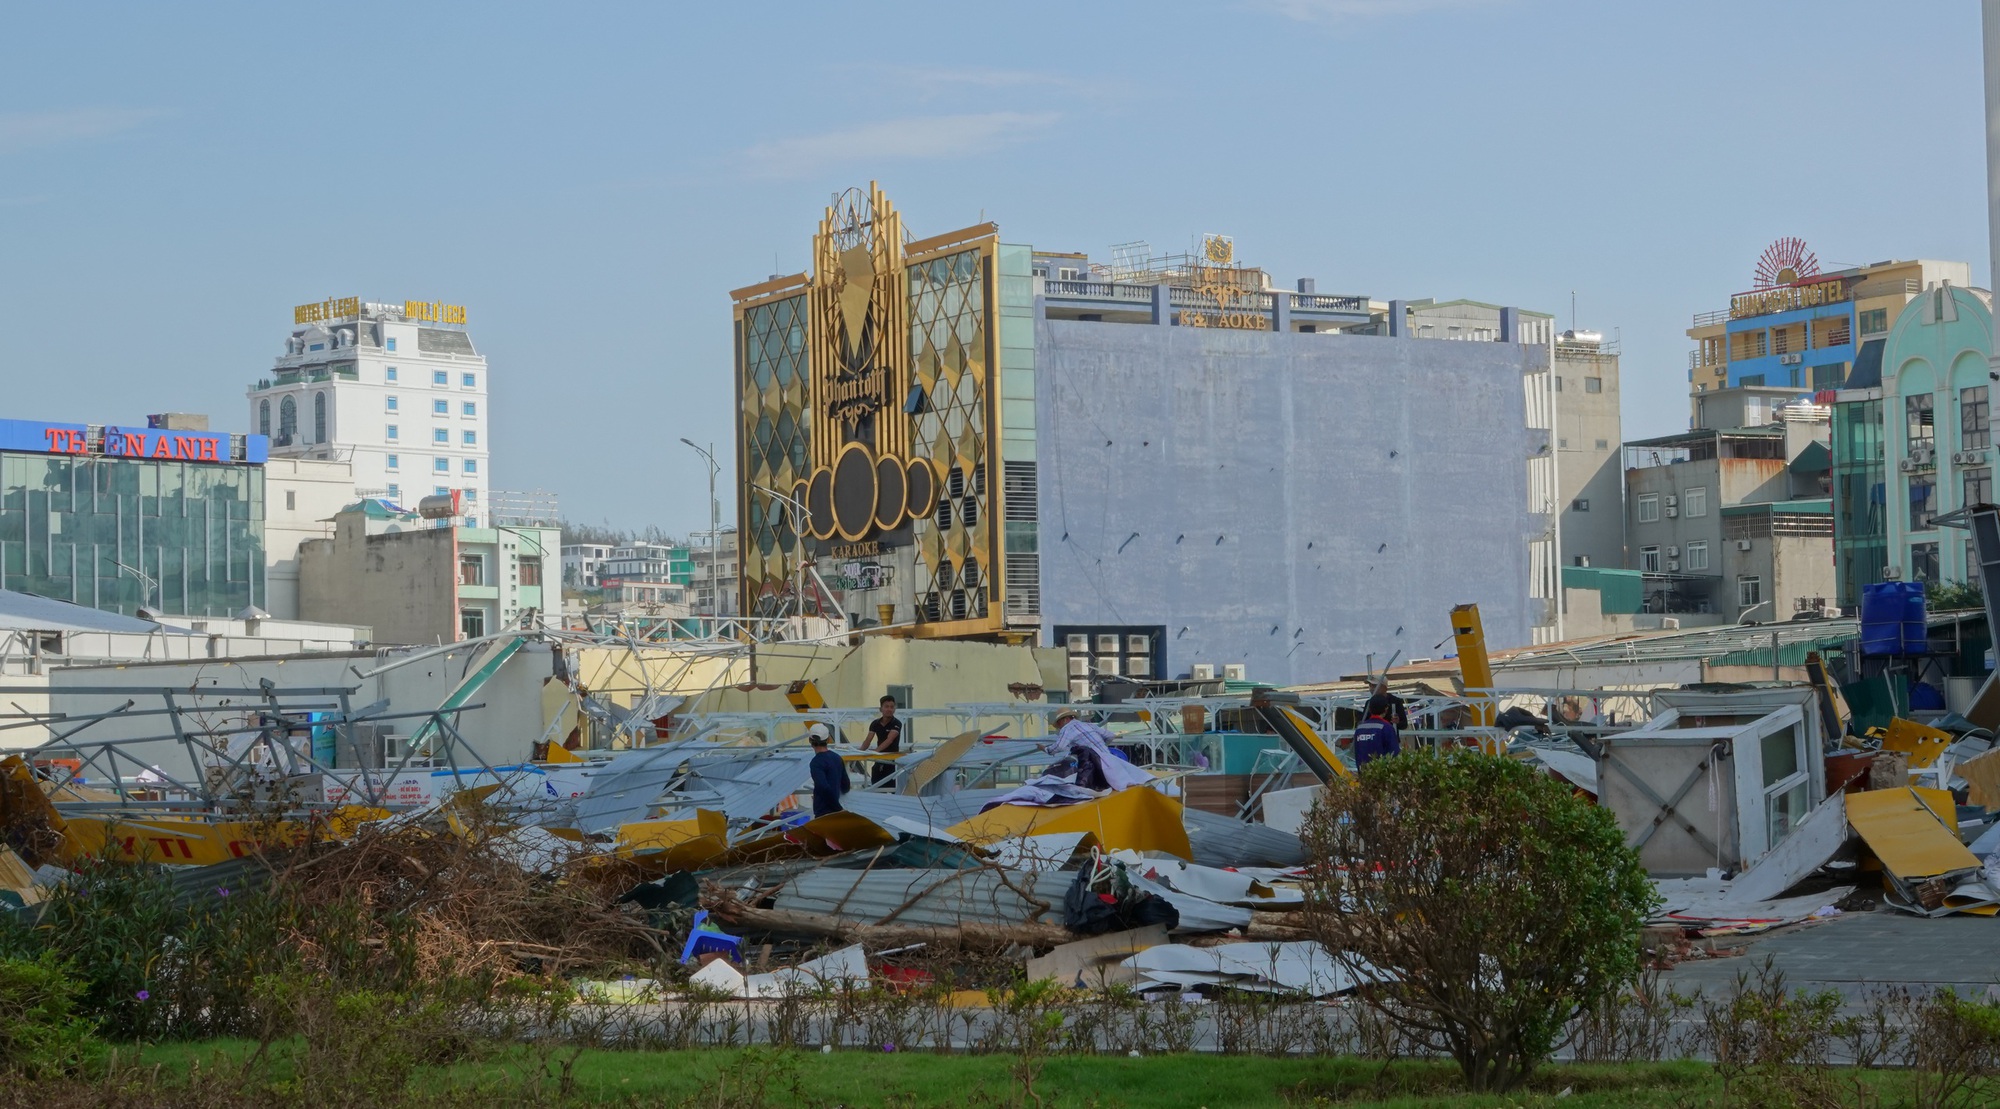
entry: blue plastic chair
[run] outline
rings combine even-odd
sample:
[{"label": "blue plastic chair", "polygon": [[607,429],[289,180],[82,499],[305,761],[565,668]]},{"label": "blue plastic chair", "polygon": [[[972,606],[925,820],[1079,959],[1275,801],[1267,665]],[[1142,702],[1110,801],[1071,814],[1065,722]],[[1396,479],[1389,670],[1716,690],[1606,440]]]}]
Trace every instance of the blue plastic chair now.
[{"label": "blue plastic chair", "polygon": [[740,963],[742,942],[740,938],[707,928],[705,924],[709,914],[704,910],[695,915],[690,933],[683,950],[681,962],[686,964],[701,956],[711,952],[723,952],[731,962]]}]

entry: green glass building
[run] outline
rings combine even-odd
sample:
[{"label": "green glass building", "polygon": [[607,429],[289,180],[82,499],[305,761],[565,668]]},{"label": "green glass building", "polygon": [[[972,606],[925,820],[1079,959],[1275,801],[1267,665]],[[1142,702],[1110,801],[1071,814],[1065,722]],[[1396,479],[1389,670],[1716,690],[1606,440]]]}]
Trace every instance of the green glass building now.
[{"label": "green glass building", "polygon": [[143,607],[168,615],[227,616],[265,603],[264,484],[265,437],[195,431],[0,420],[0,587],[129,615]]}]

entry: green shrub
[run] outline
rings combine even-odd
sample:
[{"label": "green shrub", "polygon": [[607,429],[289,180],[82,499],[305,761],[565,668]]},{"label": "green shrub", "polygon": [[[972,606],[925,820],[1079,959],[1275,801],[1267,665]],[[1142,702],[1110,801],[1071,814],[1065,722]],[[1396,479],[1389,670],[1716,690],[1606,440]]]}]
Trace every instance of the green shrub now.
[{"label": "green shrub", "polygon": [[77,1001],[84,988],[53,956],[45,955],[34,960],[0,959],[0,1073],[36,1081],[73,1076],[94,1068],[104,1052],[91,1021],[77,1013]]},{"label": "green shrub", "polygon": [[1371,761],[1353,783],[1333,784],[1307,824],[1306,841],[1316,866],[1307,916],[1316,937],[1352,970],[1375,981],[1360,996],[1423,1048],[1447,1054],[1458,1063],[1470,1089],[1504,1092],[1515,1087],[1561,1044],[1574,1017],[1633,983],[1641,969],[1640,934],[1654,901],[1654,889],[1612,815],[1522,762],[1461,749],[1448,754],[1413,753]]}]

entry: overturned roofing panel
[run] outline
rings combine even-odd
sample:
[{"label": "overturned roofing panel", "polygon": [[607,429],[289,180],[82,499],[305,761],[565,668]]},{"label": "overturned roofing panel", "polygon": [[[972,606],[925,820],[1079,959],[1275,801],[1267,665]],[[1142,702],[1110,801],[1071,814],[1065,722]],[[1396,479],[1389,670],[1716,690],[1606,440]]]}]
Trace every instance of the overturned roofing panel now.
[{"label": "overturned roofing panel", "polygon": [[951,927],[967,924],[1063,923],[1063,898],[1076,876],[1066,872],[1030,874],[992,869],[954,871],[914,870],[863,872],[826,868],[794,877],[777,896],[774,908],[876,924]]},{"label": "overturned roofing panel", "polygon": [[1288,867],[1305,863],[1306,853],[1300,837],[1261,825],[1245,823],[1236,819],[1187,807],[1183,815],[1193,853],[1192,862],[1213,867],[1269,866]]}]

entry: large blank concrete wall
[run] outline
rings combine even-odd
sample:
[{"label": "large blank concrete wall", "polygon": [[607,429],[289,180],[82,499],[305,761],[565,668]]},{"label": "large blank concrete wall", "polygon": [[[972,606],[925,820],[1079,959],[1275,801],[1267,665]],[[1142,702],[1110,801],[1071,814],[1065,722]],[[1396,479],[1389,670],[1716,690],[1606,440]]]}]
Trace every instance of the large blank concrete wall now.
[{"label": "large blank concrete wall", "polygon": [[1450,653],[1448,613],[1455,602],[1478,602],[1492,648],[1527,644],[1530,624],[1524,372],[1546,365],[1546,348],[1497,343],[1273,333],[1045,320],[1038,323],[1037,401],[1042,599],[1044,624],[1166,624],[1165,675],[1185,674],[1192,663],[1247,663],[1250,679],[1285,685],[1360,671],[1369,652],[1379,665],[1399,649],[1404,659]]},{"label": "large blank concrete wall", "polygon": [[334,538],[309,540],[300,545],[299,614],[306,621],[363,623],[372,627],[376,644],[435,644],[458,639],[457,580],[455,528],[427,528],[367,536],[360,513],[345,513],[337,519]]}]

